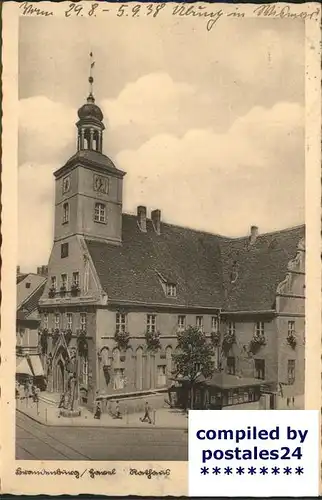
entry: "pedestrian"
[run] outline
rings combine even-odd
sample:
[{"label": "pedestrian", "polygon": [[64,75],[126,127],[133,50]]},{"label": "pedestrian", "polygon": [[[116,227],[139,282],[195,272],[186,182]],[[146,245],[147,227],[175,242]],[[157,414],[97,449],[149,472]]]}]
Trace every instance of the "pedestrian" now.
[{"label": "pedestrian", "polygon": [[31,387],[31,393],[33,401],[34,402],[36,402],[36,387],[37,386],[33,385]]},{"label": "pedestrian", "polygon": [[143,418],[139,419],[143,422],[148,421],[150,425],[151,423],[152,425],[152,421],[150,415],[150,407],[148,402],[146,400],[145,407],[145,413],[143,417]]},{"label": "pedestrian", "polygon": [[101,411],[102,413],[101,406],[101,402],[99,401],[96,402],[96,407],[94,415],[94,419],[100,419],[101,417]]},{"label": "pedestrian", "polygon": [[122,416],[120,410],[119,401],[116,401],[115,417],[117,419],[122,419]]},{"label": "pedestrian", "polygon": [[39,395],[40,391],[39,387],[36,386],[35,388],[34,395],[34,400],[37,404],[39,401]]},{"label": "pedestrian", "polygon": [[59,403],[58,408],[64,408],[65,398],[65,393],[63,392],[60,397],[60,399]]},{"label": "pedestrian", "polygon": [[24,395],[26,400],[28,400],[29,396],[29,384],[27,380],[24,385]]}]

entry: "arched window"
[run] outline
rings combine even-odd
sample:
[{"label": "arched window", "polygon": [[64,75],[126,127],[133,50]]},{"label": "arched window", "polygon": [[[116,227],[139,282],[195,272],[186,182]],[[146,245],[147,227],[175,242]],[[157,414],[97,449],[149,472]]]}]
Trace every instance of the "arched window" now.
[{"label": "arched window", "polygon": [[98,151],[99,149],[99,135],[97,130],[95,130],[93,136],[93,141],[92,148],[94,151]]},{"label": "arched window", "polygon": [[84,149],[90,149],[90,132],[87,128],[84,132]]}]

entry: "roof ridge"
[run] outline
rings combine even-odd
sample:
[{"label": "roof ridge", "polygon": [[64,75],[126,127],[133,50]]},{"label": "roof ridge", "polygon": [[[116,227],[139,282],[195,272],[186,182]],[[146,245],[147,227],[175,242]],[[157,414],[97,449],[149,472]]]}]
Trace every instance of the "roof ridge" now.
[{"label": "roof ridge", "polygon": [[[233,241],[242,240],[248,238],[249,234],[242,236],[233,237],[231,236],[226,236],[221,234],[199,229],[192,228],[187,226],[181,226],[177,224],[168,223],[168,222],[161,221],[162,225],[180,229],[184,229],[193,232],[221,238],[225,240]],[[265,236],[273,235],[282,233],[305,227],[305,223],[273,231],[264,232],[259,234],[258,237]],[[136,218],[136,214],[125,213],[121,214],[130,217]],[[152,218],[148,217],[147,216],[147,220],[152,222]]]}]

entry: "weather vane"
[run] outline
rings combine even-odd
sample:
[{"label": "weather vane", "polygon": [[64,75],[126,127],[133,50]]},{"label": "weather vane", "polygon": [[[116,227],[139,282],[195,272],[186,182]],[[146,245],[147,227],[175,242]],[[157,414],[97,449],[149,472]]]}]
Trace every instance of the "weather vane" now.
[{"label": "weather vane", "polygon": [[93,85],[94,79],[92,75],[92,71],[94,67],[95,63],[95,61],[93,59],[93,54],[94,53],[90,52],[90,75],[88,79],[90,86],[90,95],[93,95]]}]

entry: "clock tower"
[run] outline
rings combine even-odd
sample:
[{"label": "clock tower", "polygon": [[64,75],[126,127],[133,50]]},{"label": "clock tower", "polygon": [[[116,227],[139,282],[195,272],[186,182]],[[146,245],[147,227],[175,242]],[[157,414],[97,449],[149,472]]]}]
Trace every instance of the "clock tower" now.
[{"label": "clock tower", "polygon": [[103,114],[101,110],[97,105],[93,94],[93,76],[89,76],[90,90],[86,103],[82,105],[78,111],[77,132],[77,152],[68,160],[64,166],[57,170],[54,174],[56,180],[55,193],[55,218],[54,239],[55,243],[76,235],[82,236],[86,238],[120,244],[122,235],[122,187],[124,172],[116,168],[111,159],[103,154],[103,135],[104,131]]}]

